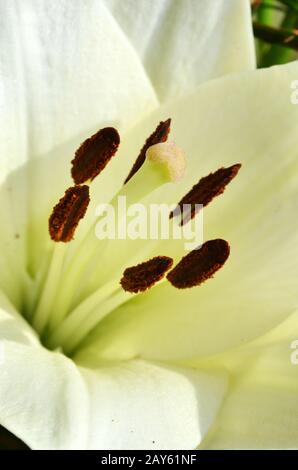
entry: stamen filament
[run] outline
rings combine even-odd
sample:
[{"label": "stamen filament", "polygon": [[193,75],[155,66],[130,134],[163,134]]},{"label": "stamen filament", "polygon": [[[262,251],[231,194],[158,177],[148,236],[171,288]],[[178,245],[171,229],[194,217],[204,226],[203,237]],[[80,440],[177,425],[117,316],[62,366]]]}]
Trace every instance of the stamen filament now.
[{"label": "stamen filament", "polygon": [[[91,240],[86,239],[86,243],[83,249],[83,253],[78,253],[77,257],[72,257],[63,272],[63,284],[57,286],[57,290],[55,304],[55,315],[52,316],[49,323],[49,329],[54,330],[64,319],[69,311],[74,300],[78,293],[78,286],[82,287],[82,280],[86,277],[83,275],[87,272],[87,268],[94,258],[94,242],[90,243]],[[96,249],[100,249],[98,245]]]},{"label": "stamen filament", "polygon": [[[56,348],[63,345],[63,349],[66,354],[70,355],[78,345],[86,336],[101,320],[118,307],[132,298],[132,295],[124,291],[117,286],[111,284],[95,293],[94,296],[88,299],[77,307],[65,320],[47,342],[47,345],[52,349]],[[93,307],[92,308],[87,315],[86,312],[87,304]],[[110,289],[111,290],[110,294],[106,300],[102,301]]]},{"label": "stamen filament", "polygon": [[59,285],[61,272],[63,267],[66,245],[62,244],[55,244],[53,251],[51,262],[47,277],[36,309],[32,321],[33,326],[41,335],[46,325],[52,309],[58,285]]},{"label": "stamen filament", "polygon": [[46,279],[48,275],[50,264],[51,266],[51,260],[53,255],[54,245],[51,245],[52,250],[44,254],[43,258],[40,263],[40,267],[37,273],[36,278],[32,280],[32,286],[30,290],[26,294],[26,317],[30,320],[33,318],[36,307],[40,297],[40,293],[43,288],[45,284]]},{"label": "stamen filament", "polygon": [[[106,279],[107,283],[99,287],[98,286],[98,281],[93,287],[74,310],[67,316],[69,304],[67,301],[69,296],[64,297],[60,297],[60,301],[59,305],[55,301],[55,308],[56,312],[49,324],[49,328],[54,337],[55,331],[61,328],[66,322],[70,322],[70,317],[74,318],[78,317],[83,323],[85,316],[94,308],[114,292],[118,290],[120,285],[119,283],[123,272],[127,266],[129,264],[133,265],[139,262],[140,255],[134,256],[117,268],[117,270],[113,271],[113,275],[111,279]],[[151,256],[152,249],[154,245],[152,240],[150,244],[146,244],[146,249],[141,253],[144,258]],[[69,274],[73,274],[72,280],[75,284],[77,280],[78,269],[69,272]],[[61,290],[60,293],[67,292],[67,290]],[[68,307],[66,309],[66,302]],[[72,278],[68,278],[69,281]]]},{"label": "stamen filament", "polygon": [[[77,306],[58,326],[49,338],[47,343],[53,350],[62,344],[64,348],[68,346],[72,348],[82,341],[89,332],[105,317],[121,304],[133,298],[136,294],[132,295],[121,289],[119,283],[121,275],[126,270],[122,267],[115,275],[114,279],[94,292]],[[152,278],[152,285],[156,283],[160,283],[164,281],[163,275],[168,268],[173,264],[171,258],[158,256],[142,264],[145,265],[150,265],[156,260],[156,267],[162,268],[162,272],[156,272],[154,282]]]}]

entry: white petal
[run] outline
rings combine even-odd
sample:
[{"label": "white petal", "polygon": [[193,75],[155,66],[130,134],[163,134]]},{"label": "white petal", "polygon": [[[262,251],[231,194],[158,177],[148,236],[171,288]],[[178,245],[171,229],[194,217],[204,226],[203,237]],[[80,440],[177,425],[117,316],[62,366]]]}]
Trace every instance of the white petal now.
[{"label": "white petal", "polygon": [[[225,358],[225,362],[230,364],[230,368],[234,370],[234,378],[231,383],[230,389],[215,425],[203,444],[201,448],[208,449],[298,449],[298,431],[297,427],[298,413],[298,382],[297,377],[298,367],[297,363],[298,317],[297,312],[285,323],[257,343],[235,352],[235,358]],[[291,362],[291,356],[295,355],[295,361]],[[291,346],[295,340],[295,349]],[[235,361],[238,365],[235,371]]]},{"label": "white petal", "polygon": [[3,354],[2,345],[1,341],[6,340],[13,341],[19,343],[33,345],[38,345],[39,341],[35,333],[21,315],[15,309],[8,299],[2,291],[0,291],[0,359],[0,364],[3,359]]},{"label": "white petal", "polygon": [[226,74],[253,68],[255,64],[254,44],[251,26],[250,1],[246,0],[213,0],[212,2],[204,0],[138,0],[105,0],[116,19],[138,53],[159,95],[162,100],[173,98],[186,93],[202,82]]},{"label": "white petal", "polygon": [[[221,167],[238,162],[243,163],[243,167],[224,195],[216,199],[204,212],[204,239],[223,238],[231,243],[231,255],[223,269],[201,287],[181,292],[167,285],[157,287],[118,310],[98,328],[100,342],[96,345],[105,357],[129,358],[140,354],[144,357],[169,359],[213,354],[235,346],[262,334],[285,319],[298,306],[297,289],[298,266],[297,259],[298,235],[297,214],[298,188],[297,133],[298,107],[290,103],[291,83],[298,74],[298,62],[289,65],[222,79],[200,87],[197,92],[177,105],[165,107],[163,114],[173,118],[173,138],[189,157],[187,184],[187,190],[200,178]],[[179,200],[186,190],[185,182],[167,195],[163,193],[161,197],[162,202]],[[153,115],[152,121],[157,121],[161,117]],[[152,122],[146,122],[145,126],[152,126]]]},{"label": "white petal", "polygon": [[59,353],[52,353],[40,348],[25,346],[10,342],[3,342],[0,381],[0,423],[23,440],[34,449],[147,449],[154,448],[161,449],[194,448],[201,440],[214,420],[224,395],[227,382],[226,375],[221,372],[203,372],[146,363],[142,361],[135,361],[113,365],[109,364],[97,369],[77,368],[73,362]]},{"label": "white petal", "polygon": [[84,375],[88,385],[91,402],[90,413],[90,432],[88,448],[118,449],[193,449],[196,442],[200,441],[214,420],[224,395],[226,384],[226,377],[224,373],[193,371],[172,366],[152,364],[141,361],[130,361],[120,365],[95,371],[85,370]]},{"label": "white petal", "polygon": [[[2,249],[7,253],[7,245],[13,245],[9,255],[24,263],[25,228],[30,219],[30,231],[41,232],[34,224],[41,214],[46,225],[50,205],[60,197],[71,183],[69,163],[78,145],[95,130],[108,124],[123,128],[130,125],[157,105],[156,95],[136,53],[104,4],[95,0],[74,2],[55,0],[49,2],[45,0],[37,1],[4,0],[0,6],[1,27],[0,32],[0,113],[1,117],[0,136],[0,183],[10,174],[1,190],[1,201],[0,214],[5,213],[5,228],[1,232]],[[29,160],[29,165],[12,173],[10,172]],[[36,157],[45,156],[43,163],[36,163]],[[15,243],[15,234],[20,238]]]},{"label": "white petal", "polygon": [[1,5],[1,17],[6,19],[1,28],[0,44],[2,44],[0,56],[1,114],[5,126],[1,125],[1,155],[3,155],[1,173],[25,160],[27,156],[32,156],[49,151],[70,139],[105,123],[120,125],[127,124],[152,108],[156,103],[154,93],[136,54],[102,2],[92,0],[87,3],[81,0],[75,3],[60,0],[38,2],[30,0],[25,2],[5,0]]},{"label": "white petal", "polygon": [[34,449],[70,449],[85,448],[88,430],[86,417],[88,401],[84,382],[78,370],[72,361],[57,353],[51,353],[40,347],[25,346],[13,342],[1,341],[2,355],[0,381],[0,423]]}]

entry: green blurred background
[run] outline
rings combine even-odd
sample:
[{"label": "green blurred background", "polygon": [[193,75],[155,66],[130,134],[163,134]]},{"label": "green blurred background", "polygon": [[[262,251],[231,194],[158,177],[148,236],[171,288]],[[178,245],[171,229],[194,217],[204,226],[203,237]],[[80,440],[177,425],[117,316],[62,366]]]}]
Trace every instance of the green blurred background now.
[{"label": "green blurred background", "polygon": [[254,33],[256,40],[256,47],[258,67],[266,67],[278,64],[282,64],[297,59],[298,55],[298,0],[252,0],[253,23]]}]

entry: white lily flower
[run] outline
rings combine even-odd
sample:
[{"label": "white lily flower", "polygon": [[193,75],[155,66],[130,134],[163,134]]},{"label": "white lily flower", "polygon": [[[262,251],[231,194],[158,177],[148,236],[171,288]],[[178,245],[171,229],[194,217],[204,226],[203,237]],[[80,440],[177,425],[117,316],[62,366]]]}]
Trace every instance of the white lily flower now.
[{"label": "white lily flower", "polygon": [[[289,316],[297,306],[295,248],[297,240],[295,205],[297,165],[295,161],[297,107],[289,103],[290,84],[298,75],[298,63],[263,71],[246,72],[255,67],[248,1],[231,0],[189,1],[136,1],[6,1],[1,4],[5,21],[0,31],[1,50],[0,57],[1,166],[0,211],[2,223],[0,273],[1,297],[0,326],[0,423],[34,449],[192,449],[198,446],[214,423],[228,389],[229,375],[239,370],[226,351],[264,334]],[[85,280],[84,264],[100,245],[97,239],[88,239],[94,206],[99,202],[109,202],[121,188],[145,140],[161,121],[171,117],[173,125],[172,136],[187,155],[187,174],[174,188],[162,186],[157,196],[164,201],[179,201],[197,180],[222,167],[242,162],[241,174],[221,198],[216,199],[205,212],[205,234],[207,240],[222,237],[231,243],[232,251],[228,262],[215,278],[200,287],[181,291],[165,282],[137,296],[121,292],[116,304],[109,304],[103,293],[125,260],[125,267],[132,266],[133,241],[108,247],[102,258],[94,258],[94,277],[101,290],[92,309],[78,306],[77,290]],[[53,244],[48,233],[48,218],[57,200],[71,184],[70,161],[80,142],[104,126],[113,126],[121,132],[121,143],[118,154],[91,185],[91,205],[76,234],[75,240],[68,244]],[[146,184],[136,184],[139,172],[131,180],[132,196],[146,190]],[[138,245],[140,261],[150,258],[144,241]],[[224,416],[234,424],[229,400],[218,420]],[[238,75],[203,82],[230,72],[244,72]],[[93,277],[85,288],[94,293]],[[159,245],[149,247],[149,254],[156,254]],[[86,238],[89,251],[79,249]],[[175,243],[170,248],[180,257]]]}]

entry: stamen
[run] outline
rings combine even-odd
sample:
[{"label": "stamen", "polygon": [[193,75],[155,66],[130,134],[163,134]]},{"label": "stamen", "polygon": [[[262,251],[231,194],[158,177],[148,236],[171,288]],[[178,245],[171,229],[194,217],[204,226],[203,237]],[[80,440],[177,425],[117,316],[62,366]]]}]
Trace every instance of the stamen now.
[{"label": "stamen", "polygon": [[120,137],[116,129],[112,127],[107,127],[100,130],[95,134],[83,142],[76,152],[72,164],[71,174],[73,179],[76,184],[82,184],[89,180],[93,180],[106,166],[110,160],[115,154],[118,148],[120,141]]},{"label": "stamen", "polygon": [[53,241],[60,242],[68,242],[72,239],[79,222],[84,216],[90,201],[89,192],[89,187],[85,185],[81,186],[74,186],[67,189],[64,196],[62,197],[54,208],[49,220],[49,232]]},{"label": "stamen", "polygon": [[173,260],[171,258],[164,256],[157,256],[148,261],[144,262],[132,267],[125,269],[123,276],[120,282],[122,288],[126,291],[134,293],[143,292],[153,286],[157,282],[163,278],[165,273],[171,268],[173,264]]},{"label": "stamen", "polygon": [[223,266],[228,258],[230,253],[229,243],[221,239],[216,239],[205,242],[200,249],[192,251],[184,257],[181,260],[167,276],[167,278],[174,287],[181,289],[198,286],[213,276],[213,274]]},{"label": "stamen", "polygon": [[149,147],[159,143],[166,142],[170,131],[171,119],[167,119],[166,121],[161,121],[154,132],[148,137],[137,158],[131,170],[124,183],[125,185],[142,166],[146,158],[146,153]]},{"label": "stamen", "polygon": [[[205,207],[217,196],[218,196],[224,192],[226,187],[237,174],[241,167],[241,164],[236,164],[227,168],[221,168],[215,172],[210,174],[207,176],[200,179],[200,180],[180,201],[177,208],[170,213],[170,218],[180,213],[184,215],[184,219],[180,221],[182,226],[197,214],[198,210],[198,205],[201,204]],[[188,213],[186,217],[183,213],[183,205],[187,204],[190,205],[190,213]]]}]

